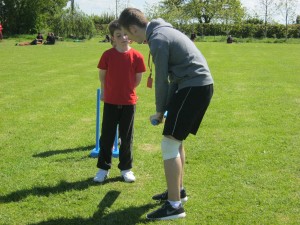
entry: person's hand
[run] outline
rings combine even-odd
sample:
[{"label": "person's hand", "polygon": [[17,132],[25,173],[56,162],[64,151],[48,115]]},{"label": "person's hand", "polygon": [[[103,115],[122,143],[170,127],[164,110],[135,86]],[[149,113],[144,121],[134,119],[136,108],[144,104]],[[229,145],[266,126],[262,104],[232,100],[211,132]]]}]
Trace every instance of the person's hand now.
[{"label": "person's hand", "polygon": [[158,125],[163,122],[163,113],[158,112],[154,115],[150,116],[150,120],[151,124],[155,126],[156,125]]}]

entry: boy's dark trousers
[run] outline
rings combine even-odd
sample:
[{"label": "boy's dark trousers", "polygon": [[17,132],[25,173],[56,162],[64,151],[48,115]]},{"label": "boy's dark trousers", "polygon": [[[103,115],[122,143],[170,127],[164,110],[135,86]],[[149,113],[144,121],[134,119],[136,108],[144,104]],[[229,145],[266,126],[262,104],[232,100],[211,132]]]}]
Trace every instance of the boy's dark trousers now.
[{"label": "boy's dark trousers", "polygon": [[98,159],[97,167],[101,169],[108,170],[111,168],[112,158],[112,149],[116,133],[117,125],[119,125],[118,132],[119,130],[119,137],[121,140],[121,144],[119,150],[119,162],[118,167],[121,171],[124,170],[128,170],[132,168],[132,163],[133,159],[132,152],[132,148],[134,128],[134,118],[136,105],[115,105],[104,103],[104,107],[103,114],[101,134],[100,141],[100,153]]}]

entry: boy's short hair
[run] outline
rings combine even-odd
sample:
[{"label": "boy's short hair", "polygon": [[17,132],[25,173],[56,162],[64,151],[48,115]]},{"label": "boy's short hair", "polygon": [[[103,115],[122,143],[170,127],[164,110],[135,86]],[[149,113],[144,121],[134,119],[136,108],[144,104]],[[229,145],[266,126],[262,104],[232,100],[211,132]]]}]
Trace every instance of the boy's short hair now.
[{"label": "boy's short hair", "polygon": [[141,28],[145,28],[147,25],[148,21],[145,16],[139,9],[133,8],[125,8],[120,15],[119,20],[118,18],[120,26],[126,29],[127,30],[129,30],[129,26],[134,25],[135,25]]},{"label": "boy's short hair", "polygon": [[110,21],[108,28],[111,36],[113,36],[115,31],[117,30],[121,30],[121,27],[117,19],[115,21],[114,19],[111,23]]}]

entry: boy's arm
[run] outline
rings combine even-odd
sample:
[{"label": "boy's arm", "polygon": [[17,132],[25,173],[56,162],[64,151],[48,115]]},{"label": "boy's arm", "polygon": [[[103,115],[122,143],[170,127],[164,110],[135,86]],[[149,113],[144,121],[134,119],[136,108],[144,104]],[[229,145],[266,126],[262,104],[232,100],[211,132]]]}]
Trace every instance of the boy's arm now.
[{"label": "boy's arm", "polygon": [[136,79],[135,84],[135,88],[140,84],[142,76],[142,73],[136,73]]},{"label": "boy's arm", "polygon": [[105,100],[104,99],[104,90],[105,92],[104,87],[105,80],[106,70],[99,69],[99,78],[101,86],[101,101]]}]

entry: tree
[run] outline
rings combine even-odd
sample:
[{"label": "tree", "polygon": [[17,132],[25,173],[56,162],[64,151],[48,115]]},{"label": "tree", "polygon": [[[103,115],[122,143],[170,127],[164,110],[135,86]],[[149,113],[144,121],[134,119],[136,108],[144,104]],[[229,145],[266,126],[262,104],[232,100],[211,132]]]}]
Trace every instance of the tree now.
[{"label": "tree", "polygon": [[285,21],[285,34],[286,40],[288,37],[288,24],[291,22],[293,22],[293,18],[295,18],[296,14],[295,12],[297,0],[284,0],[280,2],[279,7],[280,10],[284,17]]},{"label": "tree", "polygon": [[165,0],[167,1],[162,1],[161,3],[153,5],[146,3],[146,15],[149,19],[158,18],[162,18],[167,21],[175,25],[175,24],[178,25],[178,29],[182,25],[187,23],[189,19],[189,18],[183,9],[183,1],[177,0]]},{"label": "tree", "polygon": [[63,8],[66,7],[67,3],[70,0],[49,0],[45,1],[42,1],[42,3],[40,7],[39,19],[39,23],[35,25],[40,29],[47,29],[47,28],[51,29],[55,24],[54,19],[55,15],[60,14],[63,12]]},{"label": "tree", "polygon": [[191,17],[189,18],[194,18],[198,20],[199,23],[210,23],[214,20],[215,22],[219,20],[234,23],[241,20],[241,18],[245,13],[245,12],[241,5],[240,0],[226,0],[228,1],[222,0],[188,0],[190,1],[185,1],[184,8],[185,13]]},{"label": "tree", "polygon": [[189,0],[185,5],[184,9],[186,13],[191,17],[189,18],[194,18],[198,20],[199,23],[210,23],[211,21],[217,14],[221,9],[222,7],[222,2],[217,0]]},{"label": "tree", "polygon": [[244,23],[247,24],[263,24],[264,22],[264,21],[258,18],[249,18],[245,20]]},{"label": "tree", "polygon": [[[147,6],[146,12],[147,16],[151,15],[152,16],[161,17],[165,18],[168,17],[172,20],[191,22],[196,20],[202,24],[207,23],[211,23],[213,19],[215,21],[226,20],[231,23],[235,23],[239,22],[244,15],[245,11],[241,5],[240,0],[177,0],[162,0],[159,5],[154,6]],[[227,10],[224,10],[225,3],[229,6]]]},{"label": "tree", "polygon": [[84,37],[93,35],[95,28],[92,18],[80,11],[73,3],[71,9],[63,9],[66,7],[68,0],[0,0],[0,18],[5,24],[6,31],[11,34],[32,34],[42,30],[49,30],[54,31],[55,34],[60,35],[74,35],[77,37]]},{"label": "tree", "polygon": [[39,30],[48,26],[48,22],[50,23],[53,16],[64,7],[65,7],[68,0],[46,0],[48,1],[40,0],[0,0],[0,18],[4,23],[5,21],[6,31],[11,34],[30,34],[38,32]]},{"label": "tree", "polygon": [[264,23],[264,33],[265,39],[267,36],[267,25],[272,15],[276,10],[276,0],[259,0],[259,2],[263,11]]},{"label": "tree", "polygon": [[100,33],[98,34],[104,35],[108,34],[108,24],[115,19],[115,15],[112,13],[105,13],[100,16],[96,15],[94,15],[93,14],[92,19],[95,26],[96,31]]},{"label": "tree", "polygon": [[38,15],[38,10],[39,6],[36,1],[30,0],[2,0],[0,3],[1,20],[4,21],[6,28],[7,33],[27,33],[33,30],[34,30]]},{"label": "tree", "polygon": [[67,9],[63,10],[60,14],[55,15],[54,20],[54,26],[52,27],[54,31],[57,35],[64,36],[71,36],[75,38],[79,38],[81,39],[89,37],[90,39],[95,32],[95,28],[92,16],[87,15],[81,11],[79,9],[76,5],[73,10]]}]

